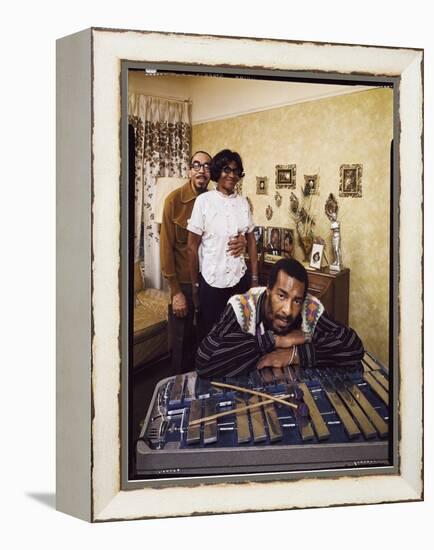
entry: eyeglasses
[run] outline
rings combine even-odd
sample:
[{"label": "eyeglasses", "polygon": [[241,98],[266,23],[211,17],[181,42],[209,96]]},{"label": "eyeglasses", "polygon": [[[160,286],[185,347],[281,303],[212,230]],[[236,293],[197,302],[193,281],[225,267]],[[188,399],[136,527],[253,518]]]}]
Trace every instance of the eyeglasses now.
[{"label": "eyeglasses", "polygon": [[202,167],[204,170],[205,171],[210,171],[210,167],[211,167],[210,163],[201,163],[198,161],[194,161],[190,166],[194,171],[199,172]]},{"label": "eyeglasses", "polygon": [[231,173],[233,173],[236,177],[241,178],[245,175],[240,168],[231,168],[231,167],[227,165],[222,168],[222,172],[229,175]]}]

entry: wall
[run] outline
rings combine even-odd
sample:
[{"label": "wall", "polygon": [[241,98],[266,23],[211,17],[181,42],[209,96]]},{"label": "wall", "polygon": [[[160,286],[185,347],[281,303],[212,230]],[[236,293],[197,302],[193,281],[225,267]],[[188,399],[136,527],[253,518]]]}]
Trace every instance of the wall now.
[{"label": "wall", "polygon": [[355,90],[362,90],[363,86],[316,83],[308,82],[296,82],[261,80],[241,78],[191,77],[190,90],[193,105],[192,116],[193,124],[198,124],[258,111],[276,108],[320,98],[350,93]]},{"label": "wall", "polygon": [[191,94],[191,79],[180,75],[164,76],[149,76],[143,71],[129,70],[128,81],[129,92],[139,94],[152,95],[181,100],[189,99]]},{"label": "wall", "polygon": [[[316,234],[327,240],[326,252],[329,259],[333,257],[330,242],[330,223],[324,212],[325,201],[331,191],[338,199],[339,209],[338,218],[341,223],[343,262],[351,270],[350,289],[350,323],[362,338],[366,348],[379,357],[383,362],[388,362],[389,253],[390,157],[390,146],[393,129],[393,99],[391,89],[381,88],[274,109],[201,124],[193,125],[193,150],[204,149],[213,154],[226,147],[236,150],[242,155],[246,175],[243,182],[243,194],[252,198],[254,219],[257,225],[294,226],[288,212],[290,190],[280,190],[283,201],[279,209],[274,202],[275,164],[297,164],[297,196],[305,174],[319,174],[319,195],[315,197],[313,206],[317,221]],[[362,198],[339,197],[339,165],[356,163],[363,164]],[[256,176],[268,176],[268,196],[256,195]],[[268,203],[275,213],[269,223],[264,213]],[[302,260],[301,250],[296,248],[295,257]]]}]

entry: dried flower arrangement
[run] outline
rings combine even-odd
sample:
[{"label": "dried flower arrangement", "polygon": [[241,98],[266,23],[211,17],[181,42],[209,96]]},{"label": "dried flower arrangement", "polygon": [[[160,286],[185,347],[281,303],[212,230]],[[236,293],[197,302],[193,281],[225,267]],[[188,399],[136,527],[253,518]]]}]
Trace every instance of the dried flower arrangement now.
[{"label": "dried flower arrangement", "polygon": [[313,208],[313,195],[307,182],[306,181],[302,189],[302,197],[300,201],[293,191],[291,192],[290,199],[289,213],[294,220],[299,242],[304,254],[304,260],[308,262],[314,241],[313,227],[315,224],[314,218],[312,212]]}]

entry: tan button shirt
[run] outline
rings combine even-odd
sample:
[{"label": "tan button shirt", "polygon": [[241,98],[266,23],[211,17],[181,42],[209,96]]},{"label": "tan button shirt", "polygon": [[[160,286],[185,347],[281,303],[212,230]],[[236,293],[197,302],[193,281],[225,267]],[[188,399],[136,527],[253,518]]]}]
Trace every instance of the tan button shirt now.
[{"label": "tan button shirt", "polygon": [[189,284],[191,281],[189,270],[187,252],[187,222],[191,215],[197,194],[193,190],[189,180],[184,185],[170,193],[165,200],[161,230],[160,235],[160,253],[161,269],[164,276],[168,281],[172,296],[181,291],[180,286],[181,283]]}]

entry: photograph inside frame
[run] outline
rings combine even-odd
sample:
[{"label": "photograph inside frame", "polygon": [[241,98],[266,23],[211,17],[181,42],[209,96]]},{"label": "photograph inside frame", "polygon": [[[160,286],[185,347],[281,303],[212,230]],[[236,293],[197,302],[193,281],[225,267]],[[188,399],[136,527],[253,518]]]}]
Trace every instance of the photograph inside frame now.
[{"label": "photograph inside frame", "polygon": [[[128,153],[129,236],[128,257],[131,281],[128,293],[129,326],[128,403],[128,475],[131,480],[277,472],[304,472],[394,465],[393,459],[392,330],[391,271],[393,267],[392,226],[394,91],[390,83],[296,81],[232,74],[189,74],[185,71],[128,70]],[[316,243],[323,245],[321,259],[312,258]]]}]

